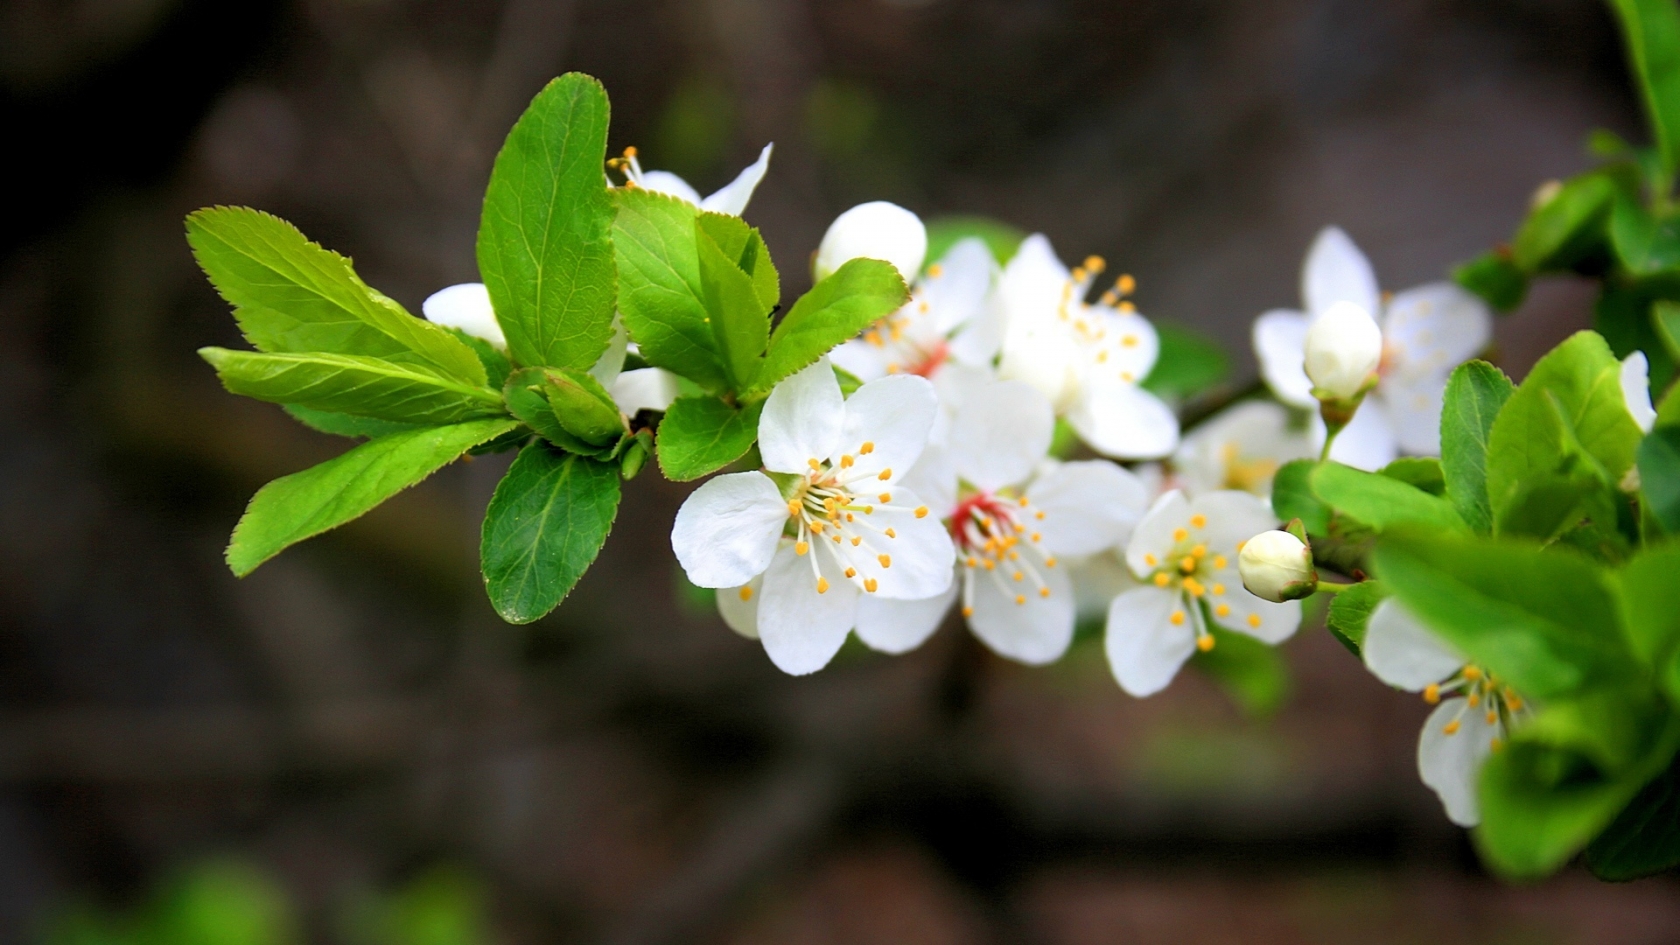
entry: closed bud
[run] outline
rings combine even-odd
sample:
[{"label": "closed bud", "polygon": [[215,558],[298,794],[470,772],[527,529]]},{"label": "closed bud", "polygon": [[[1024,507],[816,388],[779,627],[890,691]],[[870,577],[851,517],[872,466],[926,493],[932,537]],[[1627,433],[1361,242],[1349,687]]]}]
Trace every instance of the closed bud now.
[{"label": "closed bud", "polygon": [[1273,530],[1256,535],[1245,543],[1239,555],[1238,566],[1244,585],[1252,593],[1265,600],[1280,602],[1306,597],[1317,589],[1317,577],[1313,564],[1310,546],[1287,531]]},{"label": "closed bud", "polygon": [[927,251],[927,235],[925,226],[916,214],[890,202],[874,201],[853,207],[837,217],[824,235],[814,261],[814,275],[817,280],[825,278],[853,258],[869,258],[883,260],[895,266],[908,285],[918,275]]},{"label": "closed bud", "polygon": [[1369,313],[1351,302],[1341,301],[1329,307],[1311,325],[1305,339],[1305,370],[1320,399],[1353,401],[1366,390],[1381,360],[1383,343],[1381,331]]}]

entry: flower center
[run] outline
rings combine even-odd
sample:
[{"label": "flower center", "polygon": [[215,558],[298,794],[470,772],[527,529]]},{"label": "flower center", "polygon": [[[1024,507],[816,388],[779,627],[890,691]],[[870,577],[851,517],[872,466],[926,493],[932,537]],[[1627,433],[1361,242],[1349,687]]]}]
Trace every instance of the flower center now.
[{"label": "flower center", "polygon": [[883,351],[888,360],[885,371],[890,374],[913,374],[930,379],[951,355],[945,338],[939,337],[933,326],[930,303],[919,297],[914,297],[903,308],[879,320],[862,336],[865,341]]},{"label": "flower center", "polygon": [[625,187],[633,188],[642,186],[642,180],[643,172],[638,159],[638,149],[633,146],[627,146],[620,157],[608,159],[606,163],[608,169],[618,171],[625,176]]},{"label": "flower center", "polygon": [[1258,492],[1275,474],[1280,465],[1277,461],[1263,457],[1251,459],[1242,459],[1237,443],[1227,442],[1220,448],[1221,462],[1224,468],[1224,479],[1221,488]]},{"label": "flower center", "polygon": [[1464,701],[1454,718],[1444,725],[1443,733],[1449,736],[1457,735],[1462,727],[1462,721],[1468,712],[1482,712],[1485,723],[1495,729],[1495,734],[1491,737],[1490,748],[1496,751],[1501,747],[1511,726],[1526,709],[1526,703],[1510,686],[1502,683],[1495,675],[1476,664],[1467,664],[1444,682],[1427,686],[1422,693],[1423,699],[1431,705],[1439,703],[1444,695],[1462,694]]},{"label": "flower center", "polygon": [[[1188,526],[1174,529],[1172,549],[1163,560],[1152,553],[1144,555],[1144,564],[1153,569],[1148,579],[1157,587],[1176,592],[1179,596],[1178,606],[1167,617],[1174,626],[1182,625],[1188,620],[1195,632],[1197,648],[1204,651],[1212,649],[1215,642],[1201,609],[1204,602],[1211,607],[1216,617],[1224,618],[1231,614],[1231,605],[1223,599],[1227,594],[1224,574],[1230,563],[1224,554],[1210,550],[1202,535],[1208,524],[1206,516],[1198,513],[1189,517]],[[1262,621],[1258,614],[1250,613],[1246,619],[1249,626],[1257,629]]]},{"label": "flower center", "polygon": [[1033,508],[1028,497],[978,491],[961,498],[951,517],[949,528],[964,568],[963,611],[965,617],[973,614],[973,581],[990,580],[1018,605],[1025,605],[1031,592],[1041,598],[1051,597],[1051,590],[1044,578],[1042,570],[1056,567],[1059,562],[1042,547],[1042,535],[1031,526],[1045,518],[1044,510]]},{"label": "flower center", "polygon": [[[1096,276],[1107,267],[1103,258],[1093,255],[1072,270],[1063,288],[1058,310],[1059,319],[1068,325],[1077,344],[1084,350],[1095,366],[1105,365],[1112,360],[1123,362],[1130,360],[1125,356],[1140,345],[1141,340],[1135,333],[1118,328],[1110,321],[1118,312],[1130,313],[1136,310],[1131,302],[1122,298],[1135,290],[1135,279],[1123,273],[1094,306],[1084,301]],[[1120,379],[1134,383],[1142,380],[1129,367],[1119,370]]]},{"label": "flower center", "polygon": [[864,572],[891,568],[890,546],[898,533],[890,526],[878,526],[872,518],[879,509],[910,511],[919,519],[929,514],[926,505],[913,508],[893,504],[889,483],[893,476],[893,469],[857,468],[856,458],[874,453],[874,442],[864,440],[855,452],[843,454],[837,463],[808,458],[809,471],[796,483],[788,500],[789,522],[798,556],[808,556],[818,593],[829,590],[815,555],[809,555],[812,543],[826,540],[847,577],[872,594],[878,590],[878,578],[871,576],[859,577]]}]

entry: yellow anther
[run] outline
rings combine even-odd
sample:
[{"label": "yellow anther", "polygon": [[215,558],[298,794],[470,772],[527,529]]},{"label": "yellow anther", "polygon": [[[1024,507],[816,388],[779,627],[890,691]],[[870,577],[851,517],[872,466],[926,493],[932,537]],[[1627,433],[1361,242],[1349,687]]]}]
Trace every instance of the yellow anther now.
[{"label": "yellow anther", "polygon": [[966,618],[972,617],[974,613],[974,610],[972,606],[964,606],[962,609],[962,615]]},{"label": "yellow anther", "polygon": [[848,567],[845,572],[845,576],[848,578],[855,578],[857,573],[855,568],[851,567]]},{"label": "yellow anther", "polygon": [[883,554],[878,555],[878,560],[882,568],[890,568],[891,564],[891,555]]},{"label": "yellow anther", "polygon": [[1154,582],[1158,587],[1166,587],[1170,582],[1170,577],[1165,572],[1155,573]]},{"label": "yellow anther", "polygon": [[1119,294],[1113,287],[1101,294],[1100,303],[1102,305],[1112,307],[1119,299]]},{"label": "yellow anther", "polygon": [[808,459],[808,465],[813,471],[821,469],[821,465],[817,459],[813,458]]},{"label": "yellow anther", "polygon": [[1045,566],[1048,568],[1052,568],[1056,567],[1058,562],[1056,558],[1052,557],[1048,557],[1045,561]]},{"label": "yellow anther", "polygon": [[1139,344],[1137,336],[1130,334],[1122,336],[1121,343],[1123,347],[1130,348],[1135,347]]},{"label": "yellow anther", "polygon": [[1045,517],[1045,512],[1041,510],[1037,510],[1035,514],[1035,519],[1039,520],[1043,520]]},{"label": "yellow anther", "polygon": [[1095,255],[1090,255],[1085,260],[1082,267],[1093,274],[1101,272],[1106,266],[1106,262],[1102,257]]},{"label": "yellow anther", "polygon": [[[846,521],[849,522],[855,521],[854,515],[850,512],[846,512],[845,517]],[[868,512],[870,510],[866,508],[866,515]]]},{"label": "yellow anther", "polygon": [[929,303],[923,301],[918,304],[918,311],[923,314],[927,313],[930,309]]},{"label": "yellow anther", "polygon": [[1519,711],[1524,705],[1523,701],[1509,690],[1506,690],[1505,695],[1507,706],[1511,712]]},{"label": "yellow anther", "polygon": [[879,493],[878,500],[883,503],[889,503],[891,500],[891,493],[887,492]]},{"label": "yellow anther", "polygon": [[1475,707],[1479,706],[1481,699],[1480,693],[1472,689],[1467,696],[1468,706]]},{"label": "yellow anther", "polygon": [[1455,719],[1444,726],[1442,731],[1447,735],[1454,735],[1459,731],[1461,726],[1460,721]]},{"label": "yellow anther", "polygon": [[810,529],[815,534],[821,534],[824,524],[820,521],[814,520],[810,522]]},{"label": "yellow anther", "polygon": [[1247,539],[1242,541],[1239,541],[1235,547],[1235,549],[1239,554],[1247,543]]},{"label": "yellow anther", "polygon": [[1015,581],[1020,581],[1024,579],[1024,572],[1017,571],[1013,573],[1012,578]]},{"label": "yellow anther", "polygon": [[874,445],[872,441],[866,441],[861,444],[859,451],[860,455],[867,455],[873,452],[874,448]]},{"label": "yellow anther", "polygon": [[1048,598],[1051,594],[1051,589],[1047,586],[1039,588],[1039,594],[1041,598]]},{"label": "yellow anther", "polygon": [[926,270],[926,276],[929,278],[938,278],[943,274],[942,265],[935,263],[928,266]]},{"label": "yellow anther", "polygon": [[1220,603],[1215,608],[1215,615],[1222,618],[1229,616],[1231,609],[1230,605],[1224,603]]},{"label": "yellow anther", "polygon": [[[869,515],[873,513],[873,506],[864,506],[862,510],[864,514]],[[848,521],[852,520],[850,513],[848,513]]]},{"label": "yellow anther", "polygon": [[1440,700],[1441,694],[1440,684],[1432,683],[1425,687],[1422,694],[1423,699],[1430,704],[1438,704]]},{"label": "yellow anther", "polygon": [[1258,628],[1262,623],[1261,618],[1258,614],[1250,613],[1246,620],[1247,624],[1252,628]]},{"label": "yellow anther", "polygon": [[802,507],[800,503],[796,501],[790,500],[787,505],[790,516],[800,516],[802,513]]},{"label": "yellow anther", "polygon": [[1206,556],[1207,552],[1207,548],[1205,544],[1198,544],[1191,549],[1190,554],[1198,558]]},{"label": "yellow anther", "polygon": [[1497,723],[1498,719],[1498,711],[1490,709],[1486,714],[1485,717],[1486,724],[1493,725]]},{"label": "yellow anther", "polygon": [[1144,558],[1146,565],[1152,567],[1156,565],[1158,559],[1152,554],[1146,554]]},{"label": "yellow anther", "polygon": [[743,601],[749,601],[754,593],[750,586],[742,586],[739,590],[739,598]]},{"label": "yellow anther", "polygon": [[1136,381],[1136,375],[1130,371],[1122,371],[1120,375],[1121,379],[1129,383],[1132,383]]},{"label": "yellow anther", "polygon": [[1186,616],[1183,610],[1174,610],[1169,616],[1169,622],[1176,627],[1184,624]]},{"label": "yellow anther", "polygon": [[1118,307],[1119,311],[1128,313],[1133,312],[1137,309],[1131,301],[1127,300],[1120,303]]},{"label": "yellow anther", "polygon": [[892,476],[892,471],[890,467],[882,470],[879,474],[877,478],[882,481],[889,480]]},{"label": "yellow anther", "polygon": [[1041,541],[1042,537],[1041,533],[1034,532],[1030,537],[1030,539],[1033,543],[1037,543]]},{"label": "yellow anther", "polygon": [[1491,752],[1497,752],[1501,750],[1503,746],[1502,740],[1495,736],[1490,739],[1489,746]]},{"label": "yellow anther", "polygon": [[1474,665],[1465,665],[1461,671],[1463,678],[1473,682],[1480,679],[1483,674],[1481,669]]},{"label": "yellow anther", "polygon": [[1205,515],[1199,513],[1192,516],[1190,520],[1191,527],[1199,529],[1206,527],[1207,521]]},{"label": "yellow anther", "polygon": [[849,468],[854,465],[855,460],[850,454],[846,454],[841,457],[840,465],[842,469]]},{"label": "yellow anther", "polygon": [[1173,541],[1178,542],[1182,542],[1188,538],[1188,530],[1181,527],[1174,530],[1173,535]]},{"label": "yellow anther", "polygon": [[1024,605],[1026,601],[1025,595],[1017,595],[1015,598],[1015,603],[1018,605]]},{"label": "yellow anther", "polygon": [[890,528],[885,529],[884,533],[887,538],[896,538],[896,533],[894,529],[889,527]]},{"label": "yellow anther", "polygon": [[876,592],[878,585],[877,579],[871,578],[867,578],[864,583],[865,583],[865,591],[872,593]]},{"label": "yellow anther", "polygon": [[1019,506],[1024,508],[1029,505],[1029,499],[1025,496],[1021,496],[1018,501]]},{"label": "yellow anther", "polygon": [[1122,274],[1116,281],[1115,287],[1121,295],[1127,295],[1135,291],[1136,285],[1136,281],[1132,275],[1128,274]]},{"label": "yellow anther", "polygon": [[972,568],[978,566],[978,561],[974,556],[969,556],[965,562],[968,567]]},{"label": "yellow anther", "polygon": [[807,542],[803,541],[798,541],[795,546],[796,555],[803,556],[807,554],[809,550],[809,546]]},{"label": "yellow anther", "polygon": [[1205,592],[1205,588],[1193,578],[1187,578],[1183,582],[1184,589],[1194,597],[1201,597]]},{"label": "yellow anther", "polygon": [[825,578],[819,577],[816,583],[816,588],[819,594],[827,593],[826,592],[829,586]]},{"label": "yellow anther", "polygon": [[1223,569],[1227,567],[1228,561],[1223,555],[1215,555],[1213,559],[1213,565],[1215,569]]},{"label": "yellow anther", "polygon": [[985,570],[990,571],[995,570],[995,562],[989,558],[982,560],[982,565]]},{"label": "yellow anther", "polygon": [[915,517],[919,519],[923,518],[927,515],[929,510],[926,506],[919,506],[914,513]]},{"label": "yellow anther", "polygon": [[1212,593],[1216,596],[1222,596],[1225,592],[1224,584],[1216,583],[1211,588]]},{"label": "yellow anther", "polygon": [[855,548],[861,544],[861,536],[852,536],[851,543]]},{"label": "yellow anther", "polygon": [[1199,562],[1197,558],[1192,555],[1183,557],[1180,561],[1179,566],[1182,571],[1186,573],[1192,573],[1197,569]]},{"label": "yellow anther", "polygon": [[1096,362],[1100,364],[1106,363],[1109,357],[1109,352],[1106,350],[1099,350],[1096,356]]},{"label": "yellow anther", "polygon": [[1215,640],[1211,634],[1205,634],[1197,638],[1196,645],[1198,649],[1203,652],[1207,652],[1214,648]]}]

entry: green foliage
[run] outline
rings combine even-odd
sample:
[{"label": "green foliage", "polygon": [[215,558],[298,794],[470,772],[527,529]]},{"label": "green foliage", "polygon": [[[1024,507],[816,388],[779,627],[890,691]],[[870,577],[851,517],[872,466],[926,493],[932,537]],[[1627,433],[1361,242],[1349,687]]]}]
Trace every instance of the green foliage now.
[{"label": "green foliage", "polygon": [[501,398],[495,391],[440,377],[423,369],[372,357],[318,353],[266,353],[235,351],[214,347],[200,349],[199,354],[215,368],[225,388],[232,393],[280,404],[412,424],[447,424],[501,413]]},{"label": "green foliage", "polygon": [[1329,505],[1380,532],[1398,526],[1408,525],[1426,527],[1447,532],[1463,532],[1467,528],[1450,502],[1387,475],[1365,472],[1334,462],[1319,464],[1310,476],[1310,484],[1314,494]]},{"label": "green foliage", "polygon": [[1670,0],[1611,0],[1620,21],[1630,59],[1664,167],[1671,175],[1680,163],[1680,12]]},{"label": "green foliage", "polygon": [[546,396],[553,413],[562,428],[574,438],[595,447],[605,446],[625,434],[624,423],[612,398],[598,380],[583,371],[552,368],[544,370],[543,375]]},{"label": "green foliage", "polygon": [[226,556],[233,573],[242,576],[291,545],[359,517],[393,495],[421,481],[468,450],[515,428],[515,422],[505,420],[484,420],[390,434],[365,443],[336,458],[270,483],[257,492],[235,529]]},{"label": "green foliage", "polygon": [[1376,607],[1387,594],[1385,587],[1379,581],[1365,581],[1337,594],[1332,598],[1327,617],[1327,626],[1331,633],[1357,657],[1361,653],[1370,616]]},{"label": "green foliage", "polygon": [[1512,262],[1528,273],[1567,268],[1588,254],[1602,238],[1604,225],[1616,188],[1610,177],[1598,172],[1589,172],[1564,182],[1556,193],[1536,207],[1514,236],[1511,247]]},{"label": "green foliage", "polygon": [[1172,324],[1155,323],[1159,342],[1159,355],[1150,373],[1143,382],[1143,387],[1163,397],[1186,398],[1209,390],[1227,379],[1230,372],[1230,362],[1222,347],[1214,340],[1197,331]]},{"label": "green foliage", "polygon": [[1640,443],[1637,454],[1642,496],[1649,511],[1669,534],[1680,534],[1680,427],[1658,427]]},{"label": "green foliage", "polygon": [[957,242],[972,237],[983,240],[999,265],[1006,265],[1014,256],[1026,234],[1016,227],[987,217],[967,215],[958,215],[933,218],[926,221],[928,240],[926,258],[930,264],[940,261]]},{"label": "green foliage", "polygon": [[318,410],[294,404],[282,405],[285,412],[299,422],[316,431],[332,435],[361,439],[372,438],[415,429],[417,425]]},{"label": "green foliage", "polygon": [[1508,252],[1493,250],[1456,267],[1452,270],[1452,277],[1461,286],[1479,296],[1498,312],[1507,313],[1518,307],[1526,296],[1530,276],[1512,261]]},{"label": "green foliage", "polygon": [[1616,198],[1610,220],[1609,232],[1613,249],[1624,268],[1636,275],[1656,274],[1680,266],[1680,220],[1659,218],[1644,208],[1629,195],[1621,194]]},{"label": "green foliage", "polygon": [[356,945],[489,945],[493,941],[490,929],[484,884],[474,876],[459,869],[442,867],[428,870],[394,893],[361,903],[352,918],[349,938]]},{"label": "green foliage", "polygon": [[755,442],[762,401],[737,409],[716,398],[700,396],[680,398],[672,404],[659,426],[657,448],[661,471],[669,480],[690,481],[719,470],[747,454]]},{"label": "green foliage", "polygon": [[292,945],[303,941],[297,917],[284,891],[268,875],[247,864],[229,860],[214,860],[201,863],[173,879],[133,914],[116,916],[88,903],[73,906],[48,920],[43,938],[46,945]]},{"label": "green foliage", "polygon": [[1380,475],[1405,483],[1432,496],[1441,496],[1445,494],[1445,479],[1441,462],[1433,457],[1399,457],[1378,471]]},{"label": "green foliage", "polygon": [[848,261],[797,300],[770,337],[769,348],[754,385],[746,392],[750,397],[767,393],[776,383],[810,365],[833,348],[904,305],[909,296],[908,288],[894,266],[879,260],[860,258]]},{"label": "green foliage", "polygon": [[529,623],[547,614],[559,604],[599,553],[614,520],[620,497],[619,470],[610,464],[557,450],[536,440],[523,449],[495,490],[486,512],[481,542],[481,564],[490,600],[500,616],[511,624]]},{"label": "green foliage", "polygon": [[613,229],[613,242],[619,280],[618,306],[647,363],[675,372],[715,394],[729,391],[729,379],[717,355],[714,337],[709,324],[695,236],[697,208],[677,198],[637,188],[614,191],[618,212]]},{"label": "green foliage", "polygon": [[594,78],[571,72],[548,83],[512,129],[496,159],[485,197],[477,247],[479,268],[513,359],[524,365],[588,369],[604,352],[611,336],[615,301],[615,271],[612,241],[613,205],[603,170],[609,113],[606,92]]},{"label": "green foliage", "polygon": [[1471,361],[1455,369],[1445,390],[1441,422],[1442,468],[1446,494],[1463,519],[1479,534],[1491,532],[1493,520],[1488,494],[1486,468],[1490,434],[1496,416],[1514,391],[1512,383],[1498,368],[1481,361]]},{"label": "green foliage", "polygon": [[[704,302],[718,356],[732,390],[747,390],[757,377],[770,334],[769,315],[779,293],[776,273],[763,249],[762,240],[737,218],[702,212],[696,217],[695,237]],[[745,266],[767,275],[764,287]],[[761,291],[771,296],[768,305],[761,298]]]},{"label": "green foliage", "polygon": [[1192,654],[1191,663],[1218,683],[1245,713],[1259,717],[1271,716],[1285,703],[1291,690],[1291,678],[1287,665],[1278,649],[1243,634],[1227,631],[1208,619],[1206,623],[1215,640],[1214,648]]},{"label": "green foliage", "polygon": [[1669,543],[1647,548],[1627,562],[1620,572],[1621,603],[1630,649],[1644,664],[1657,670],[1659,683],[1667,686],[1670,698],[1680,706],[1680,629],[1680,544]]},{"label": "green foliage", "polygon": [[1321,536],[1328,534],[1333,510],[1312,491],[1311,477],[1318,464],[1314,460],[1300,459],[1284,464],[1274,476],[1272,498],[1274,512],[1280,520],[1287,521],[1299,518],[1310,535]]},{"label": "green foliage", "polygon": [[1597,877],[1612,881],[1626,881],[1670,870],[1680,865],[1680,756],[1676,756],[1666,769],[1642,788],[1637,796],[1623,808],[1612,823],[1586,848],[1586,863]]}]

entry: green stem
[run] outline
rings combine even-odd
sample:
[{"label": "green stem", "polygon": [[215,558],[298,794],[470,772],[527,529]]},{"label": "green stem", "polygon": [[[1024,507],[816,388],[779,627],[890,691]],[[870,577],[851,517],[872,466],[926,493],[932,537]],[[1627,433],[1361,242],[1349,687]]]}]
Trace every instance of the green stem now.
[{"label": "green stem", "polygon": [[1357,582],[1342,583],[1325,581],[1320,580],[1317,584],[1317,590],[1322,592],[1335,593],[1339,593],[1357,586]]}]

